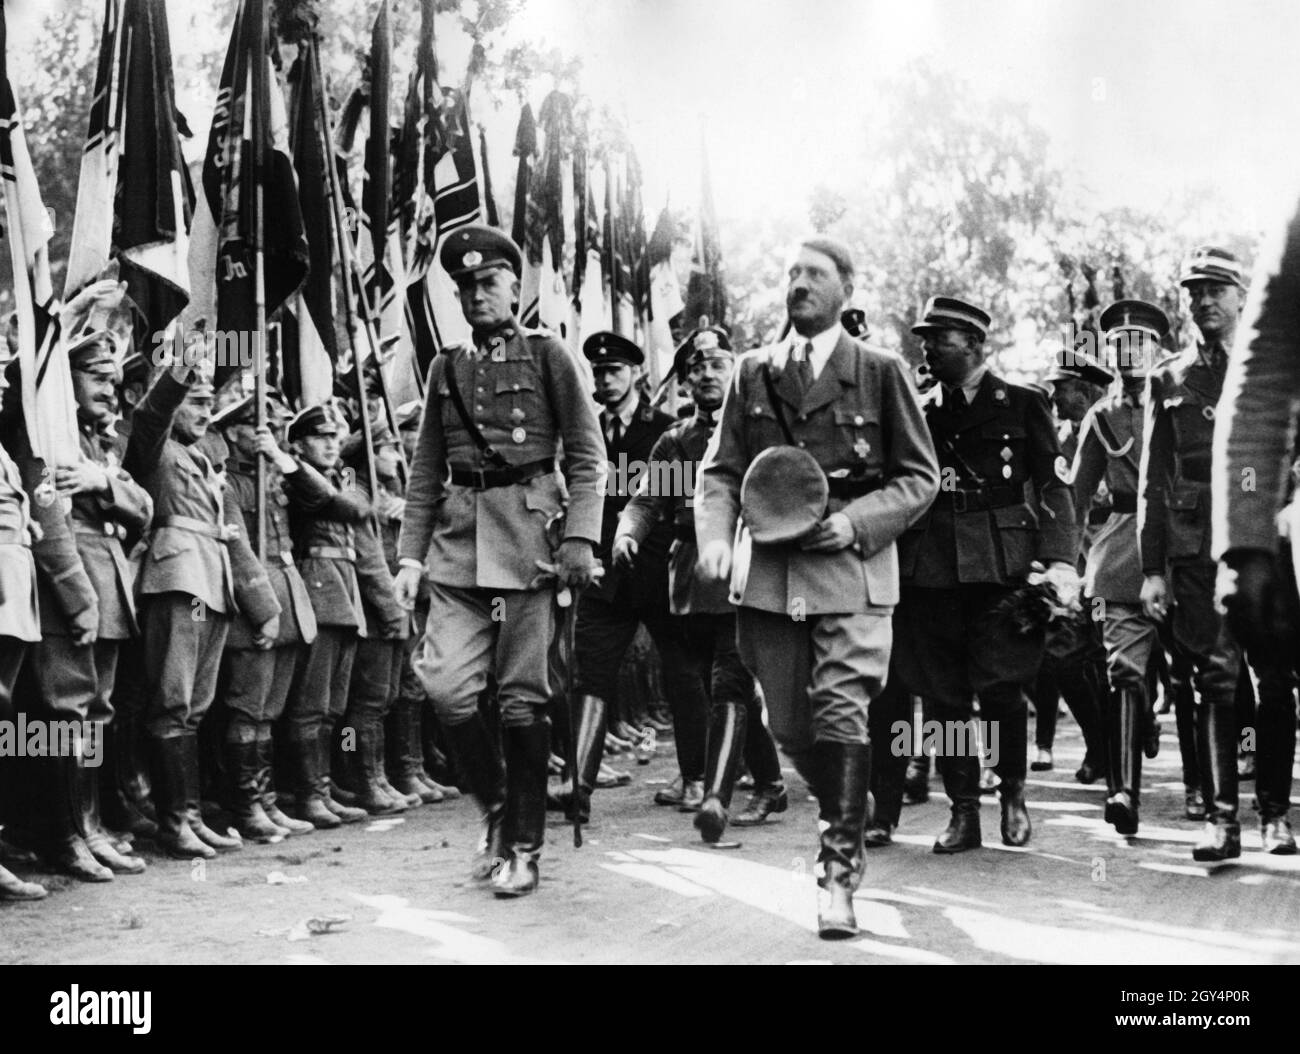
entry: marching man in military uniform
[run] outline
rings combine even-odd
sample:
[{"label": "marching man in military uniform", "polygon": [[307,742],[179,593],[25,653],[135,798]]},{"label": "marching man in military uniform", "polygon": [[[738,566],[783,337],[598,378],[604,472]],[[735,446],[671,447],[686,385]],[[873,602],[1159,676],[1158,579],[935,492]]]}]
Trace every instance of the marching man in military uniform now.
[{"label": "marching man in military uniform", "polygon": [[858,931],[851,900],[861,877],[868,784],[868,704],[882,689],[890,659],[892,610],[899,597],[895,540],[930,505],[939,483],[935,455],[907,372],[899,358],[870,349],[844,334],[839,316],[853,289],[854,264],[846,245],[820,235],[801,242],[790,266],[786,298],[793,335],[739,360],[701,469],[695,519],[703,578],[731,581],[741,658],[763,687],[774,734],[817,797],[826,826],[820,841],[819,934],[826,939],[850,937]]},{"label": "marching man in military uniform", "polygon": [[1087,547],[1084,596],[1104,603],[1103,638],[1106,646],[1109,693],[1104,703],[1108,797],[1104,817],[1120,834],[1133,835],[1138,829],[1142,754],[1154,755],[1151,732],[1156,726],[1150,687],[1153,654],[1159,646],[1157,627],[1141,606],[1142,571],[1137,524],[1139,468],[1144,432],[1143,392],[1150,366],[1158,359],[1171,325],[1160,307],[1138,300],[1120,300],[1103,311],[1098,321],[1123,385],[1121,391],[1095,405],[1084,419],[1072,470],[1078,515],[1082,522],[1103,482],[1108,499],[1108,514]]},{"label": "marching man in military uniform", "polygon": [[[979,308],[953,297],[932,297],[914,331],[922,337],[927,365],[938,382],[924,397],[925,416],[944,477],[938,496],[929,512],[898,543],[903,597],[895,617],[897,671],[907,689],[922,696],[927,721],[969,723],[977,695],[981,717],[998,736],[994,768],[1000,780],[1002,842],[1016,847],[1028,843],[1032,827],[1024,800],[1027,741],[1027,689],[1037,674],[1044,647],[1044,623],[1029,624],[1017,618],[1018,594],[1038,560],[1062,608],[1078,604],[1077,537],[1069,474],[1046,398],[1037,390],[1013,385],[994,374],[984,361],[990,316]],[[979,818],[980,758],[971,751],[937,758],[953,815],[933,847],[936,853],[954,853],[982,845]]]},{"label": "marching man in military uniform", "polygon": [[1242,663],[1242,651],[1215,607],[1216,566],[1211,555],[1211,450],[1215,416],[1247,284],[1240,261],[1226,250],[1205,245],[1191,253],[1180,282],[1187,289],[1200,339],[1195,346],[1155,367],[1149,379],[1145,423],[1146,441],[1140,468],[1139,501],[1140,552],[1144,577],[1140,596],[1147,615],[1158,622],[1172,617],[1173,640],[1191,661],[1199,704],[1199,741],[1202,787],[1207,810],[1205,832],[1193,850],[1194,860],[1217,861],[1240,856],[1235,700]]},{"label": "marching man in military uniform", "polygon": [[[589,584],[598,566],[593,551],[600,539],[605,463],[600,429],[579,369],[565,346],[547,333],[524,330],[512,312],[520,290],[521,254],[510,238],[488,226],[472,225],[456,231],[442,246],[441,261],[458,286],[462,309],[473,331],[472,344],[449,348],[433,362],[427,378],[425,407],[407,491],[396,591],[400,604],[412,609],[425,571],[432,582],[427,629],[414,665],[484,816],[484,839],[473,875],[491,879],[493,893],[507,897],[532,893],[539,882],[538,862],[544,837],[550,731],[542,711],[550,699],[548,655],[555,628],[555,597],[551,581],[579,590]],[[477,705],[490,673],[496,676],[505,750],[505,767]],[[562,443],[568,504],[555,465],[557,443]],[[547,528],[563,515],[560,544],[553,552]]]},{"label": "marching man in military uniform", "polygon": [[677,352],[673,370],[690,388],[696,414],[674,425],[656,441],[638,490],[621,514],[613,546],[614,562],[626,566],[638,561],[644,544],[659,523],[672,525],[674,539],[669,554],[668,581],[676,631],[690,663],[691,676],[707,689],[710,701],[707,762],[702,803],[694,821],[705,842],[717,843],[725,830],[739,761],[744,757],[756,784],[752,800],[736,824],[751,825],[763,822],[771,812],[784,812],[788,803],[775,744],[763,720],[762,707],[754,690],[754,678],[741,661],[736,646],[736,617],[724,582],[703,579],[698,570],[694,510],[694,483],[732,374],[734,359],[728,334],[721,327],[712,326],[692,331]]},{"label": "marching man in military uniform", "polygon": [[[1296,551],[1300,543],[1300,522],[1297,518],[1295,412],[1300,383],[1300,211],[1293,197],[1260,251],[1260,275],[1244,309],[1244,321],[1229,366],[1215,424],[1212,477],[1213,553],[1220,562],[1218,587],[1230,627],[1251,653],[1273,655],[1281,673],[1294,678],[1300,647],[1300,616],[1295,577]],[[1296,741],[1296,699],[1294,691],[1265,693],[1262,676],[1257,728],[1257,790],[1263,851],[1284,856],[1296,853],[1296,842],[1288,818]]]}]

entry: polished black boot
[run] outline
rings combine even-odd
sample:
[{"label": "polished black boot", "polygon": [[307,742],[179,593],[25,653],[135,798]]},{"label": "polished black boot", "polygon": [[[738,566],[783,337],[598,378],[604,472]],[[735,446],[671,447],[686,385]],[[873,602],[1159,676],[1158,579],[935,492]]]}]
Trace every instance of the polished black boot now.
[{"label": "polished black boot", "polygon": [[704,798],[693,824],[700,831],[702,840],[707,843],[717,843],[725,831],[728,821],[728,812],[746,735],[747,715],[745,704],[737,702],[713,704],[710,719]]},{"label": "polished black boot", "polygon": [[818,881],[818,928],[821,939],[834,940],[855,937],[858,932],[852,901],[861,879],[864,859],[863,842],[869,786],[870,751],[867,744],[816,742],[813,747],[813,763],[816,769],[821,818],[827,825],[821,836],[819,859],[824,873]]},{"label": "polished black boot", "polygon": [[82,810],[80,804],[76,758],[56,756],[34,759],[33,773],[38,779],[41,813],[35,827],[38,853],[48,865],[59,872],[84,882],[104,882],[112,880],[113,872],[94,857],[81,834]]},{"label": "polished black boot", "polygon": [[273,777],[274,734],[271,724],[260,724],[258,728],[257,749],[257,784],[263,809],[270,822],[292,835],[310,834],[316,829],[313,824],[290,817],[279,808]]},{"label": "polished black boot", "polygon": [[332,798],[331,787],[331,764],[334,729],[331,718],[322,725],[316,743],[317,789],[321,804],[344,824],[362,822],[368,818],[368,814],[364,809],[346,805]]},{"label": "polished black boot", "polygon": [[146,868],[145,861],[139,857],[122,853],[102,824],[100,813],[100,778],[97,768],[86,767],[83,759],[72,759],[69,766],[69,773],[75,784],[72,790],[79,820],[78,830],[92,855],[99,863],[117,874],[141,874]]},{"label": "polished black boot", "polygon": [[118,712],[106,729],[104,738],[105,754],[103,767],[99,768],[101,812],[102,820],[113,829],[141,837],[154,838],[157,833],[156,823],[144,812],[140,804],[141,796],[147,801],[148,790],[147,782],[136,770],[137,751],[132,741],[138,732],[132,720]]},{"label": "polished black boot", "polygon": [[1207,805],[1207,820],[1202,836],[1193,849],[1193,859],[1202,862],[1215,862],[1239,857],[1241,851],[1238,813],[1236,713],[1231,706],[1213,706],[1203,699],[1200,732],[1203,791]]},{"label": "polished black boot", "polygon": [[1296,706],[1294,688],[1290,675],[1278,669],[1261,666],[1259,673],[1259,703],[1256,713],[1257,750],[1256,795],[1260,814],[1262,850],[1275,856],[1296,854],[1296,842],[1288,820],[1292,775],[1296,746]]},{"label": "polished black boot", "polygon": [[197,754],[192,767],[187,756],[189,745],[195,742],[192,737],[172,737],[163,739],[154,738],[150,741],[153,754],[152,785],[158,817],[158,843],[169,855],[180,858],[214,858],[217,851],[200,840],[190,826],[189,815],[198,813]]},{"label": "polished black boot", "polygon": [[481,712],[476,712],[469,721],[454,725],[443,723],[442,728],[448,749],[458,770],[468,784],[468,790],[478,804],[481,815],[481,836],[471,868],[471,878],[476,881],[487,881],[504,860],[504,827],[506,803],[506,772],[500,755],[490,736]]},{"label": "polished black boot", "polygon": [[[591,795],[596,785],[603,754],[607,731],[607,706],[604,700],[594,695],[580,696],[578,703],[576,760],[569,765],[569,786],[554,795],[555,804],[571,820],[584,824],[589,823]],[[569,746],[567,742],[556,746],[561,748]],[[576,792],[573,784],[576,771]]]},{"label": "polished black boot", "polygon": [[1107,717],[1108,743],[1108,796],[1104,816],[1106,822],[1113,825],[1117,833],[1128,836],[1137,833],[1139,826],[1139,804],[1141,761],[1144,750],[1143,723],[1147,708],[1144,692],[1139,688],[1130,687],[1117,690],[1111,695]]},{"label": "polished black boot", "polygon": [[417,797],[421,805],[441,802],[445,796],[440,791],[423,780],[423,759],[418,730],[419,712],[415,703],[399,698],[394,703],[388,715],[383,719],[386,756],[388,760],[387,771],[389,785],[408,802]]},{"label": "polished black boot", "polygon": [[938,837],[932,851],[938,854],[953,854],[982,846],[979,812],[980,808],[980,762],[978,758],[964,755],[952,757],[939,756],[936,760],[945,791],[951,802],[950,820],[948,826]]},{"label": "polished black boot", "polygon": [[927,753],[912,757],[908,762],[903,787],[903,805],[923,804],[929,801],[930,757]]},{"label": "polished black boot", "polygon": [[202,816],[199,791],[201,776],[199,754],[199,736],[188,735],[179,738],[184,745],[182,757],[185,768],[186,788],[193,787],[193,799],[187,803],[187,821],[191,830],[204,845],[221,852],[234,851],[244,848],[241,838],[220,834],[206,825]]},{"label": "polished black boot", "polygon": [[230,725],[225,745],[227,775],[233,782],[232,791],[235,826],[242,838],[261,844],[270,844],[280,841],[289,834],[288,830],[273,823],[265,811],[262,800],[261,775],[257,726],[246,723]]},{"label": "polished black boot", "polygon": [[298,734],[298,730],[290,727],[283,746],[293,775],[295,787],[293,814],[297,820],[311,824],[316,829],[335,829],[343,823],[326,805],[321,790],[318,755],[319,739],[315,732],[309,731],[304,734]]},{"label": "polished black boot", "polygon": [[545,828],[547,765],[550,743],[550,726],[544,719],[525,726],[509,726],[502,729],[505,743],[507,790],[504,863],[491,878],[492,891],[498,898],[515,898],[533,893],[539,885],[539,860],[543,845]]},{"label": "polished black boot", "polygon": [[1007,689],[1008,695],[1000,707],[989,706],[992,719],[997,720],[1000,743],[1000,755],[994,769],[1000,781],[998,787],[1001,809],[1001,836],[1003,844],[1015,847],[1027,845],[1032,833],[1032,826],[1024,798],[1028,739],[1027,708],[1020,690],[1013,686]]},{"label": "polished black boot", "polygon": [[387,815],[403,813],[408,809],[406,796],[389,794],[382,781],[385,759],[384,745],[377,735],[380,721],[373,719],[358,723],[356,749],[353,759],[353,771],[352,785],[356,791],[355,806],[362,809],[369,815]]}]

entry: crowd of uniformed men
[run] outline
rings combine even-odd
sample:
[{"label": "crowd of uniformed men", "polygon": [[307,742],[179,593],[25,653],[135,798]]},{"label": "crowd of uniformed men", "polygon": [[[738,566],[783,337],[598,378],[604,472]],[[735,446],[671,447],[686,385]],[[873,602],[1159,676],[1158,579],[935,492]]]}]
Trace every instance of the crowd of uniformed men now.
[{"label": "crowd of uniformed men", "polygon": [[[584,342],[595,391],[563,342],[516,319],[521,258],[512,241],[489,227],[465,227],[442,248],[474,339],[435,358],[420,401],[397,408],[395,436],[375,392],[291,413],[272,389],[264,415],[239,385],[214,393],[207,362],[150,363],[114,338],[121,287],[99,282],[64,312],[83,457],[51,470],[30,451],[16,361],[10,361],[0,428],[0,719],[97,721],[106,731],[106,765],[73,755],[0,758],[4,855],[93,882],[145,870],[140,844],[191,859],[387,814],[468,791],[483,817],[474,875],[503,898],[535,890],[548,806],[588,823],[596,787],[619,782],[605,755],[672,729],[679,774],[653,801],[691,813],[705,843],[789,808],[778,744],[820,803],[819,916],[822,937],[851,936],[865,849],[889,845],[904,803],[928,796],[928,751],[898,750],[895,729],[917,717],[998,737],[985,769],[977,742],[935,758],[952,814],[933,851],[951,854],[981,846],[980,793],[997,789],[1005,844],[1031,840],[1026,771],[1050,769],[1058,699],[1068,702],[1087,745],[1079,782],[1107,781],[1106,820],[1123,836],[1138,832],[1142,760],[1161,748],[1157,710],[1175,709],[1189,820],[1205,821],[1197,861],[1240,855],[1239,779],[1253,777],[1265,852],[1295,852],[1287,817],[1296,728],[1294,650],[1268,647],[1259,605],[1291,603],[1272,519],[1252,511],[1244,541],[1212,540],[1212,517],[1236,492],[1211,493],[1216,413],[1249,284],[1239,260],[1219,247],[1194,249],[1181,277],[1197,339],[1184,349],[1167,349],[1170,321],[1154,304],[1122,299],[1100,313],[1098,348],[1062,347],[1045,386],[1012,384],[984,361],[991,316],[955,296],[934,296],[917,325],[925,369],[867,345],[860,312],[848,312],[855,263],[841,242],[813,236],[791,257],[787,333],[770,346],[739,356],[723,328],[703,322],[681,342],[673,368],[687,402],[677,420],[654,406],[641,379],[644,351],[627,337],[603,331]],[[642,626],[657,649],[671,719],[619,705],[619,670]],[[1224,620],[1216,603],[1216,557],[1227,549],[1228,595],[1242,617]],[[0,867],[0,898],[39,899],[46,891]],[[213,799],[228,809],[234,830],[211,827],[200,804]],[[265,553],[257,555],[259,461],[264,478]],[[1029,704],[1037,713],[1037,752],[1029,765]],[[1290,475],[1271,466],[1263,483],[1277,493]],[[731,795],[743,777],[753,794],[737,812]]]}]

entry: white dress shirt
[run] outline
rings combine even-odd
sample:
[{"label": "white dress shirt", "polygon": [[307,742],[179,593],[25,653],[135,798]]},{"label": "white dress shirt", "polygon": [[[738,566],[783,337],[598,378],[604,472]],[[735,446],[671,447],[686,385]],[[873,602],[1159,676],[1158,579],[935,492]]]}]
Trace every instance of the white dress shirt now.
[{"label": "white dress shirt", "polygon": [[840,338],[842,331],[842,325],[837,321],[829,328],[809,338],[792,332],[786,341],[773,348],[771,363],[775,367],[783,370],[791,353],[796,350],[802,350],[810,339],[813,347],[810,359],[814,380],[819,377]]}]

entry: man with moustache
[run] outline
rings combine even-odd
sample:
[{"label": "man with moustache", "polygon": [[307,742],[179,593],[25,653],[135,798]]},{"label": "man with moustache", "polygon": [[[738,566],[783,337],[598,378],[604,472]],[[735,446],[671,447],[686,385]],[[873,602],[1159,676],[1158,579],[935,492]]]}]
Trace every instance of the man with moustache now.
[{"label": "man with moustache", "polygon": [[[581,375],[567,347],[546,332],[525,330],[512,313],[520,291],[521,253],[510,239],[490,226],[468,225],[444,240],[439,259],[456,283],[473,341],[447,349],[433,361],[426,383],[426,400],[407,490],[405,515],[398,547],[397,601],[412,609],[426,568],[431,587],[426,631],[414,666],[438,715],[449,745],[483,813],[483,838],[471,873],[500,897],[521,897],[537,889],[544,833],[550,733],[544,709],[550,702],[549,653],[556,626],[554,582],[574,590],[588,586],[599,566],[592,551],[600,540],[602,494],[606,471],[601,433]],[[505,765],[478,707],[490,673],[497,680]],[[564,485],[556,468],[556,451],[563,444]],[[552,531],[562,539],[553,551]]]},{"label": "man with moustache", "polygon": [[[763,720],[763,708],[754,691],[754,680],[736,651],[736,617],[723,582],[702,579],[696,567],[698,554],[694,517],[694,487],[702,457],[713,431],[735,363],[728,333],[718,325],[693,330],[680,347],[674,363],[675,374],[686,381],[695,407],[695,415],[674,425],[657,440],[638,490],[621,514],[613,546],[614,564],[625,567],[639,561],[642,545],[660,523],[671,523],[674,537],[669,553],[668,579],[673,626],[688,659],[690,676],[705,688],[710,704],[703,800],[694,822],[706,843],[717,843],[725,830],[737,769],[743,756],[756,783],[751,802],[736,820],[737,826],[761,824],[771,812],[784,812],[788,803],[775,744]],[[582,782],[587,794],[595,771],[590,759]]]},{"label": "man with moustache", "polygon": [[[902,360],[862,345],[844,333],[839,317],[853,290],[854,264],[848,247],[831,237],[805,238],[791,258],[786,299],[792,331],[789,337],[740,359],[728,388],[719,424],[703,456],[696,513],[702,578],[732,581],[740,658],[762,684],[774,734],[818,799],[824,827],[819,854],[818,932],[823,939],[844,939],[858,933],[851,900],[861,878],[868,789],[868,706],[884,685],[891,646],[891,613],[899,597],[895,540],[930,505],[939,483],[935,454]],[[802,469],[807,499],[802,503],[789,493],[789,469]]]},{"label": "man with moustache", "polygon": [[[1016,615],[1018,600],[1036,561],[1047,568],[1045,576],[1060,607],[1076,606],[1079,583],[1075,567],[1078,545],[1069,472],[1045,395],[1034,389],[1014,385],[995,375],[985,362],[989,314],[955,297],[936,296],[927,303],[922,320],[912,330],[922,338],[926,361],[938,383],[924,396],[925,416],[945,479],[933,507],[898,543],[903,597],[895,616],[896,668],[903,686],[922,697],[926,721],[970,722],[976,695],[982,720],[996,723],[1002,842],[1024,846],[1032,834],[1024,797],[1027,756],[1027,687],[1033,683],[1043,656],[1045,620],[1027,624]],[[961,756],[939,756],[938,763],[951,806],[951,822],[934,843],[935,853],[954,854],[983,844],[979,824],[980,758],[969,751]]]}]

